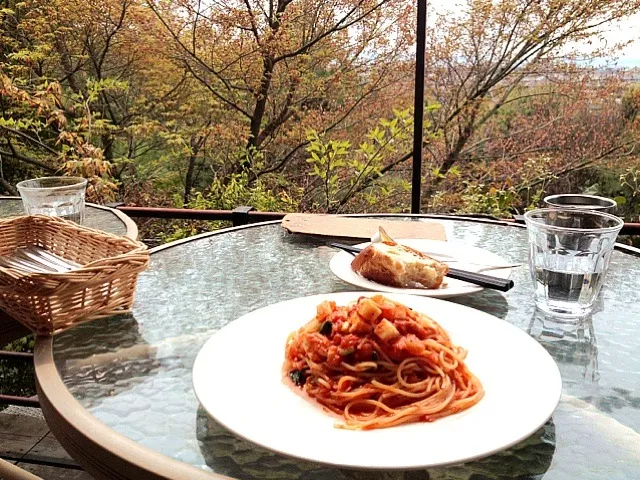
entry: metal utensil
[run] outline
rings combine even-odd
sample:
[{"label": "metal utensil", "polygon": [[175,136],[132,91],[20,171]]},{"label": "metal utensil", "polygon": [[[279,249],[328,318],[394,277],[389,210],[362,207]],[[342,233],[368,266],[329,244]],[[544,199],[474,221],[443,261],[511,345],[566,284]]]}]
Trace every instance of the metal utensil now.
[{"label": "metal utensil", "polygon": [[81,265],[58,256],[40,247],[31,246],[26,248],[17,249],[13,254],[0,257],[0,265],[9,268],[22,270],[31,273],[64,273],[81,267]]},{"label": "metal utensil", "polygon": [[17,249],[12,257],[29,262],[37,268],[46,271],[61,273],[68,271],[70,268],[67,266],[63,266],[49,261],[39,255],[36,251],[29,249]]},{"label": "metal utensil", "polygon": [[[479,272],[497,270],[511,268],[516,268],[521,266],[524,265],[520,263],[518,264],[507,264],[503,265],[485,266],[476,270]],[[484,265],[482,264],[468,262],[461,262],[467,265]],[[448,263],[453,263],[451,262],[445,262]]]},{"label": "metal utensil", "polygon": [[37,255],[41,258],[59,267],[69,270],[80,268],[82,267],[82,265],[67,259],[59,256],[40,247],[30,247],[30,251],[34,252]]},{"label": "metal utensil", "polygon": [[48,270],[43,270],[43,268],[30,262],[26,262],[12,256],[5,256],[0,258],[0,265],[8,268],[20,270],[30,273],[43,273]]}]

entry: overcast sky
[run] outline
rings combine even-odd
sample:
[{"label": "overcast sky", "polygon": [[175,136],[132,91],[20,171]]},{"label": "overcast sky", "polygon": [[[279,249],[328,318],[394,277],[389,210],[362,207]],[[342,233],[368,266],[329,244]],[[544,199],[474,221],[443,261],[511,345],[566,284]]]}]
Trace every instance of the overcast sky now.
[{"label": "overcast sky", "polygon": [[612,42],[619,42],[621,41],[636,40],[622,50],[619,55],[619,65],[627,67],[632,66],[640,67],[640,42],[638,38],[640,35],[640,15],[636,15],[617,25],[613,25],[608,30],[605,35],[608,40]]},{"label": "overcast sky", "polygon": [[[640,67],[640,39],[640,21],[640,14],[632,17],[622,22],[605,27],[604,38],[606,42],[611,43],[623,42],[636,39],[636,41],[629,45],[619,52],[617,62],[618,66],[625,67]],[[454,2],[450,0],[428,0],[429,7],[439,11],[455,11],[455,5],[463,3],[459,0]],[[586,44],[579,47],[588,53],[593,47]]]}]

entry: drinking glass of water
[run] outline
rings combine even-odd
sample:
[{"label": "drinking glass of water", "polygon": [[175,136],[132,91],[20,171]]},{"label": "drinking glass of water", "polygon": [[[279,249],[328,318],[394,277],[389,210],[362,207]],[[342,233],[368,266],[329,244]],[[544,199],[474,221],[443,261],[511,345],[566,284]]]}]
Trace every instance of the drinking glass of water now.
[{"label": "drinking glass of water", "polygon": [[525,213],[524,217],[529,237],[529,264],[535,290],[536,305],[543,311],[561,317],[580,317],[590,313],[603,284],[617,236],[624,223],[621,219],[613,215],[595,211],[576,209],[539,209]]},{"label": "drinking glass of water", "polygon": [[85,196],[87,180],[79,177],[44,177],[24,181],[17,183],[17,188],[20,193],[26,213],[30,215],[43,215],[61,217],[82,224],[84,219],[85,203]]}]

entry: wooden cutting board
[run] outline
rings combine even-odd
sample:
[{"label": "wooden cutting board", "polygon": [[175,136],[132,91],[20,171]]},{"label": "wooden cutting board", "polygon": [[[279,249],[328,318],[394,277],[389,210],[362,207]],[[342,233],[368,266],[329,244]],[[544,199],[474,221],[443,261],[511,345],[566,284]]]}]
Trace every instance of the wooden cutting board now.
[{"label": "wooden cutting board", "polygon": [[295,214],[287,214],[282,221],[282,226],[291,233],[360,239],[369,240],[381,225],[392,238],[428,239],[446,241],[446,233],[442,224],[432,221],[413,221],[344,217],[319,214]]}]

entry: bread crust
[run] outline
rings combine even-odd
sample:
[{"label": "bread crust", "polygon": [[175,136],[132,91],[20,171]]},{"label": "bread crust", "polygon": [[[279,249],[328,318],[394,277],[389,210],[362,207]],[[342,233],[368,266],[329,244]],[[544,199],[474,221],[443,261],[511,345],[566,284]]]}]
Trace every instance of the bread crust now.
[{"label": "bread crust", "polygon": [[365,278],[384,285],[402,288],[417,288],[436,289],[440,287],[449,269],[447,265],[432,258],[421,252],[404,245],[393,242],[380,242],[387,246],[382,248],[380,243],[371,244],[360,252],[353,260],[351,264],[352,269]]}]

